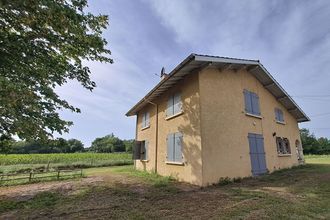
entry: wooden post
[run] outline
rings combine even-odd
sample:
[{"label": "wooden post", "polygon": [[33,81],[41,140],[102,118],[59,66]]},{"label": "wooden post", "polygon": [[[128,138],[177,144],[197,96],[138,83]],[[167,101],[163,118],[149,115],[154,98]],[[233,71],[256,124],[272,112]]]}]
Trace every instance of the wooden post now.
[{"label": "wooden post", "polygon": [[60,170],[58,170],[57,176],[57,180],[59,180],[60,174]]},{"label": "wooden post", "polygon": [[32,171],[30,171],[29,178],[29,182],[31,182],[32,178]]}]

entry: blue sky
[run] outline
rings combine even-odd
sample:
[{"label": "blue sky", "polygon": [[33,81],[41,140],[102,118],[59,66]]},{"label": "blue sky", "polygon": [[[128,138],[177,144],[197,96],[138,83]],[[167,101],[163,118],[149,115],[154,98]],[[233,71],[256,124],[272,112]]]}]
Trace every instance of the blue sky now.
[{"label": "blue sky", "polygon": [[63,118],[75,122],[68,134],[62,135],[66,138],[77,138],[81,140],[88,146],[97,137],[113,133],[121,138],[134,138],[135,132],[135,117],[126,118],[125,114],[129,108],[142,98],[159,80],[158,75],[163,65],[168,73],[190,53],[197,53],[259,60],[311,118],[311,122],[299,124],[309,129],[317,136],[330,136],[330,1],[324,0],[293,0],[289,1],[283,0],[268,1],[260,0],[235,1],[231,0],[224,1],[216,0],[177,0],[99,0],[90,2],[89,10],[96,14],[109,14],[109,26],[104,35],[108,42],[108,47],[112,52],[114,64],[88,63],[92,72],[92,79],[97,83],[97,87],[92,93],[84,89],[77,83],[70,83],[58,89],[60,96],[81,109],[82,114],[75,114],[68,111],[60,112]]}]

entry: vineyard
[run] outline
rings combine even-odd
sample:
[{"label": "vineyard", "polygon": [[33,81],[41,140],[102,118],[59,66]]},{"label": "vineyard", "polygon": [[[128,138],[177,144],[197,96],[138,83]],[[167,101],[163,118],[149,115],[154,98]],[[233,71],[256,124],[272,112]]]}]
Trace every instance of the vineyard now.
[{"label": "vineyard", "polygon": [[42,169],[63,168],[68,167],[73,168],[98,167],[103,166],[126,165],[133,163],[131,154],[127,153],[55,153],[53,154],[16,154],[0,155],[0,173],[7,173],[16,172],[34,169]]}]

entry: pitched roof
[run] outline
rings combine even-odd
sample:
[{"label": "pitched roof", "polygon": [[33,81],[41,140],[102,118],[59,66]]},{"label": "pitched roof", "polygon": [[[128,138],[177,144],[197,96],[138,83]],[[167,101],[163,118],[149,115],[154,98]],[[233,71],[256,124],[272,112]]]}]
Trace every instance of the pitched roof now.
[{"label": "pitched roof", "polygon": [[143,98],[126,113],[126,116],[136,115],[139,110],[152,101],[163,94],[168,89],[176,84],[186,75],[198,72],[211,65],[221,69],[230,69],[239,70],[244,68],[257,78],[260,82],[299,122],[311,121],[309,118],[289,95],[258,60],[251,60],[206,55],[194,54],[190,54],[187,58],[182,61],[179,65],[172,70],[166,78],[162,80]]}]

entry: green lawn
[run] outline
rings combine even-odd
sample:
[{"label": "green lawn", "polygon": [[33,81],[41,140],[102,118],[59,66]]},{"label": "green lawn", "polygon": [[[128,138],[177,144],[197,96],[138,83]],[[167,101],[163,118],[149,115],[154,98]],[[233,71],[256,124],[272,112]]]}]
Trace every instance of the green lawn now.
[{"label": "green lawn", "polygon": [[[103,182],[85,185],[65,192],[54,190],[40,193],[26,201],[12,199],[2,200],[0,204],[0,218],[27,218],[32,219],[37,218],[42,219],[49,218],[76,219],[80,218],[95,219],[189,219],[193,218],[202,219],[322,219],[330,219],[330,161],[324,163],[323,157],[307,156],[306,161],[310,164],[289,169],[278,171],[272,174],[254,178],[247,178],[233,182],[224,182],[218,185],[202,188],[176,182],[171,178],[134,170],[131,166],[91,168],[85,170],[86,180],[90,179],[101,178]],[[319,165],[315,161],[321,161]]]}]

